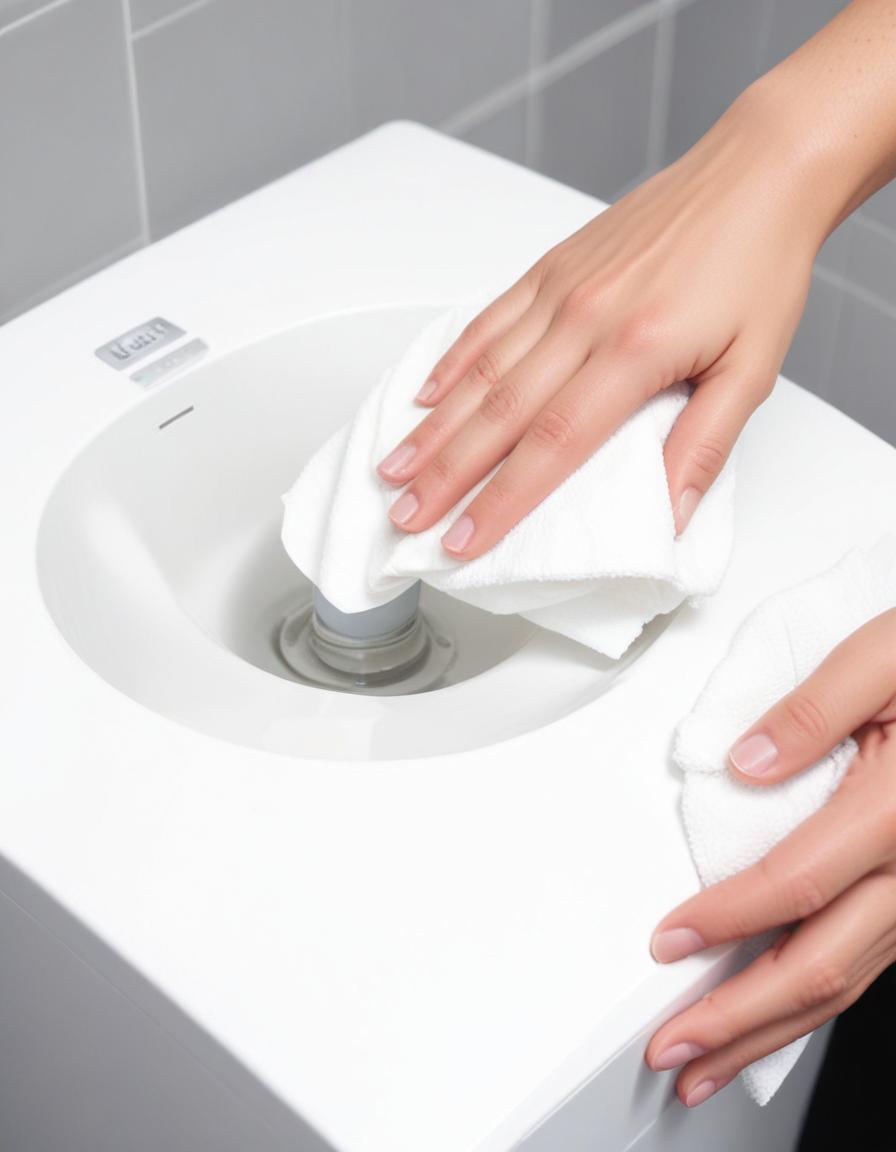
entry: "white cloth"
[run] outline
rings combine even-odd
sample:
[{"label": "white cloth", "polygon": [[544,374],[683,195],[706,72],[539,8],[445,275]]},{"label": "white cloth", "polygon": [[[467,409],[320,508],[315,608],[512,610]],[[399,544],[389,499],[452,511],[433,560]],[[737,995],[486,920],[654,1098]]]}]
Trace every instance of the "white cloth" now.
[{"label": "white cloth", "polygon": [[[727,752],[736,739],[779,699],[803,681],[842,640],[872,618],[896,605],[896,535],[884,537],[872,550],[850,552],[835,567],[806,582],[770,597],[752,612],[735,635],[730,650],[713,673],[690,714],[678,726],[672,757],[683,772],[682,808],[687,837],[701,881],[708,886],[752,864],[829,799],[838,786],[856,751],[854,740],[847,739],[816,765],[775,786],[755,787],[738,782],[726,767]],[[741,1075],[749,1095],[762,1106],[772,1098],[809,1040],[804,1037],[752,1064]]]},{"label": "white cloth", "polygon": [[344,612],[359,612],[387,602],[418,579],[492,613],[519,613],[537,624],[581,642],[613,658],[620,656],[654,616],[671,611],[687,598],[713,593],[722,579],[729,555],[733,528],[733,466],[730,462],[696,511],[686,532],[676,540],[662,452],[664,442],[688,395],[686,385],[669,389],[646,404],[581,467],[486,554],[469,562],[458,561],[441,549],[440,538],[468,502],[469,496],[426,533],[408,534],[391,525],[386,512],[398,493],[375,475],[375,466],[425,415],[412,400],[438,358],[459,334],[476,309],[458,307],[429,324],[363,402],[351,424],[336,433],[309,462],[284,500],[283,543],[290,557],[331,603]]}]

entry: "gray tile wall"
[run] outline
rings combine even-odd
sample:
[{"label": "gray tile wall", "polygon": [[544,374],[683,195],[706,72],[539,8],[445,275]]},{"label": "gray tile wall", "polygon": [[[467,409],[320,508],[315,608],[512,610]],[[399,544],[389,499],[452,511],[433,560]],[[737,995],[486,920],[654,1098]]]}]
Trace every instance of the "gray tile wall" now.
[{"label": "gray tile wall", "polygon": [[[0,0],[0,322],[95,270],[389,118],[415,118],[607,199],[613,199],[693,143],[743,86],[800,43],[842,6],[840,0],[435,0]],[[896,184],[874,196],[825,246],[817,263],[807,310],[785,366],[789,374],[896,442]]]}]

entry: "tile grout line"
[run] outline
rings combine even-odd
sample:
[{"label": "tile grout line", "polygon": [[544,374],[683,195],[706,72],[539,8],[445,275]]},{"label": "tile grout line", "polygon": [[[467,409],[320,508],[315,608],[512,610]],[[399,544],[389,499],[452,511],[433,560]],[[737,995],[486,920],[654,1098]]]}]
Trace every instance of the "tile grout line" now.
[{"label": "tile grout line", "polygon": [[813,273],[819,280],[852,296],[857,300],[876,309],[889,317],[896,319],[896,306],[847,277],[829,268],[816,264]]},{"label": "tile grout line", "polygon": [[856,224],[860,224],[868,229],[878,236],[896,244],[896,228],[895,228],[868,215],[863,211],[865,205],[861,205],[856,211],[851,218]]},{"label": "tile grout line", "polygon": [[142,236],[144,245],[149,244],[151,239],[150,232],[149,212],[144,153],[139,106],[139,99],[134,47],[131,0],[122,0],[122,7],[125,36],[125,51],[129,80],[130,110],[134,148],[135,177],[137,182],[138,204]]},{"label": "tile grout line", "polygon": [[675,12],[693,4],[697,0],[649,0],[633,12],[628,13],[581,40],[559,55],[535,68],[528,74],[507,83],[479,101],[461,110],[441,123],[438,128],[450,135],[468,130],[490,116],[504,110],[521,97],[536,94],[557,80],[564,77],[608,50],[648,27],[663,14]]},{"label": "tile grout line", "polygon": [[48,14],[51,12],[72,2],[72,0],[50,0],[52,1],[32,12],[26,14],[0,29],[0,38],[27,25],[35,20]]},{"label": "tile grout line", "polygon": [[155,21],[144,26],[132,33],[133,40],[135,41],[156,32],[186,16],[209,5],[214,0],[193,0],[177,10],[161,17]]}]

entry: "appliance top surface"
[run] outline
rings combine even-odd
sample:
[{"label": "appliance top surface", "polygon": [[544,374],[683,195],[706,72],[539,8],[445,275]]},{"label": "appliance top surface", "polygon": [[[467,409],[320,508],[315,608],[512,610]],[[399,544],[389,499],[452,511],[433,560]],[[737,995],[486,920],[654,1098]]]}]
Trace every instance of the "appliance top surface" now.
[{"label": "appliance top surface", "polygon": [[404,303],[446,303],[496,292],[601,207],[589,197],[415,125],[387,126],[95,276],[0,330],[0,374],[4,380],[3,591],[7,619],[0,672],[0,703],[7,746],[0,765],[0,853],[89,927],[343,1152],[440,1152],[509,1146],[514,1128],[543,1112],[706,974],[718,955],[660,969],[646,951],[652,924],[696,884],[677,814],[678,782],[668,762],[669,739],[747,612],[764,596],[833,564],[845,550],[892,529],[896,494],[896,451],[822,402],[784,381],[744,435],[738,480],[737,543],[723,590],[698,610],[684,609],[657,644],[606,695],[547,728],[480,751],[417,762],[346,763],[297,760],[220,742],[153,714],[101,681],[65,644],[43,607],[35,575],[35,541],[41,510],[62,469],[93,435],[148,393],[93,354],[115,336],[159,315],[208,343],[213,357],[303,320],[345,309]]}]

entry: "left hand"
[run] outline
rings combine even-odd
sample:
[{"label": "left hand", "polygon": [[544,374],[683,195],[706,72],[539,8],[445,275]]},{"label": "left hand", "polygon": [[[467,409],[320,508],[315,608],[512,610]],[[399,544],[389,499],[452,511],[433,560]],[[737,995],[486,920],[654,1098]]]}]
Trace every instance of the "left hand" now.
[{"label": "left hand", "polygon": [[751,964],[658,1029],[649,1043],[644,1059],[654,1071],[683,1066],[676,1083],[680,1100],[690,1108],[704,1102],[751,1063],[815,1029],[853,1003],[885,968],[896,960],[896,609],[873,619],[837,647],[808,679],[771,709],[734,746],[729,754],[730,768],[740,780],[760,787],[777,783],[814,764],[849,734],[856,734],[860,749],[834,796],[756,864],[685,901],[658,924],[650,946],[655,959],[664,964],[718,943],[740,940],[774,927],[793,926]]}]

